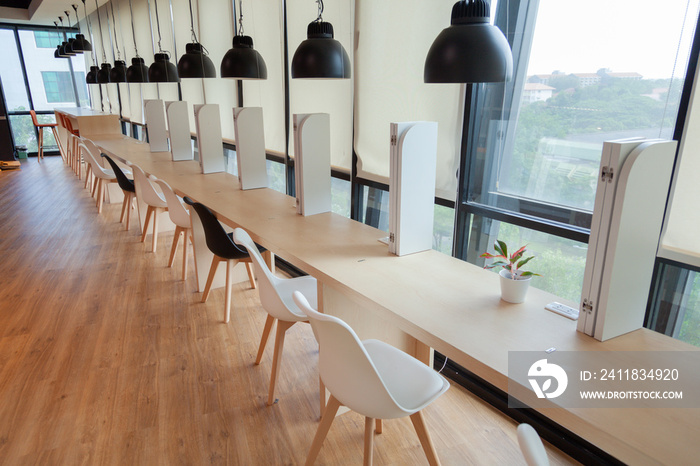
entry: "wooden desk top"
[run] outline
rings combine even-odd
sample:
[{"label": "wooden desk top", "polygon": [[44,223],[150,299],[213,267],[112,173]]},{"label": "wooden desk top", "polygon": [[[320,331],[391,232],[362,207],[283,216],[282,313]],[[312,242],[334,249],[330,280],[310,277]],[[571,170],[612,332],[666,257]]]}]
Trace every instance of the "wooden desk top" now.
[{"label": "wooden desk top", "polygon": [[54,111],[62,113],[72,117],[89,117],[110,116],[114,116],[118,118],[119,116],[115,114],[111,114],[106,112],[96,111],[92,109],[88,108],[78,107],[70,107],[68,108],[56,108]]},{"label": "wooden desk top", "polygon": [[[606,351],[699,350],[694,347],[646,329],[641,329],[602,343],[576,331],[576,322],[544,310],[545,304],[562,299],[533,287],[524,304],[509,304],[501,301],[497,274],[434,251],[399,257],[389,254],[387,246],[377,241],[386,233],[332,213],[304,217],[297,215],[293,198],[270,189],[241,191],[235,176],[224,173],[202,175],[197,162],[170,162],[170,153],[150,153],[148,145],[126,137],[105,136],[94,141],[106,152],[122,160],[128,159],[149,173],[165,180],[175,189],[207,205],[228,225],[244,227],[256,241],[321,281],[357,301],[415,338],[432,347],[502,390],[507,391],[508,351],[543,351],[554,346],[559,351]],[[638,464],[694,462],[700,455],[700,411],[676,409],[575,409],[552,408],[541,412],[624,462]]]}]

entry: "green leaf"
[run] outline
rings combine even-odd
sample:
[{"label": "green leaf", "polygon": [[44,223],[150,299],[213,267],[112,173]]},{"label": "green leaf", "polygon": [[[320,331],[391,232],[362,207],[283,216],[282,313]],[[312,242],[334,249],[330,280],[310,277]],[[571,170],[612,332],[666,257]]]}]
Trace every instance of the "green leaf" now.
[{"label": "green leaf", "polygon": [[517,264],[518,268],[520,268],[524,265],[528,263],[529,261],[535,257],[536,256],[531,256],[521,261]]},{"label": "green leaf", "polygon": [[531,272],[527,271],[529,272],[521,272],[520,276],[522,277],[535,276],[540,276],[542,275],[535,273]]},{"label": "green leaf", "polygon": [[507,246],[505,242],[498,240],[494,243],[494,249],[501,255],[502,255],[507,258],[508,257],[507,250]]}]

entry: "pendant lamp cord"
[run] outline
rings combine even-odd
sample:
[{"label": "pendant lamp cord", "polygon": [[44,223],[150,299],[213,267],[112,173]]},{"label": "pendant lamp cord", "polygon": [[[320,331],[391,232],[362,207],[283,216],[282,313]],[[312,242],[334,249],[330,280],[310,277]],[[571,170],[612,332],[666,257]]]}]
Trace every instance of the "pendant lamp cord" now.
[{"label": "pendant lamp cord", "polygon": [[[88,29],[88,33],[92,40],[91,24],[89,18],[87,14],[86,5],[86,0],[82,0],[83,5],[84,7],[85,17]],[[97,47],[92,47],[92,52],[93,62],[96,67],[97,63],[97,62],[95,54],[95,48]]]},{"label": "pendant lamp cord", "polygon": [[69,11],[65,10],[64,13],[66,14],[68,21],[68,26],[70,30],[72,28],[70,19],[69,15]]},{"label": "pendant lamp cord", "polygon": [[121,60],[121,57],[118,43],[117,39],[116,24],[116,18],[114,14],[113,2],[110,0],[110,6],[112,14],[112,22],[114,26],[113,34],[117,53],[117,60]]},{"label": "pendant lamp cord", "polygon": [[98,24],[100,31],[100,36],[102,47],[102,53],[103,63],[107,62],[105,50],[104,41],[101,25],[101,20],[99,12],[99,7],[97,1],[98,0],[95,0],[97,17],[98,19]]},{"label": "pendant lamp cord", "polygon": [[138,52],[136,42],[135,30],[134,26],[133,17],[133,13],[132,0],[129,0],[130,16],[132,32],[133,39],[135,51],[135,54],[136,58],[140,58]]},{"label": "pendant lamp cord", "polygon": [[243,19],[242,4],[242,0],[239,0],[239,25],[237,35],[242,36],[244,35],[243,28]]},{"label": "pendant lamp cord", "polygon": [[189,5],[191,24],[191,33],[193,42],[197,43],[199,42],[196,35],[194,26],[194,22],[192,4],[192,0],[189,0]]},{"label": "pendant lamp cord", "polygon": [[154,1],[155,7],[155,11],[157,23],[158,39],[158,43],[159,53],[164,53],[163,49],[162,51],[161,40],[162,40],[159,22],[159,17],[158,13],[157,0]]},{"label": "pendant lamp cord", "polygon": [[73,4],[71,5],[74,10],[76,18],[76,23],[79,29],[79,32],[81,32],[79,22],[78,10],[78,6],[75,4]]},{"label": "pendant lamp cord", "polygon": [[318,5],[318,16],[316,20],[316,22],[321,22],[323,21],[322,16],[323,10],[324,12],[324,7],[323,0],[316,0],[316,1]]}]

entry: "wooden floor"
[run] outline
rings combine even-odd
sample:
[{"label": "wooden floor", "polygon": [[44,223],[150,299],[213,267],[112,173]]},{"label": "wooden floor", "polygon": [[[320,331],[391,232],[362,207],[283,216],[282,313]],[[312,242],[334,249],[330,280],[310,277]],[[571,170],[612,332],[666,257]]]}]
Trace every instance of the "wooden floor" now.
[{"label": "wooden floor", "polygon": [[[33,158],[23,162],[21,171],[0,172],[0,465],[52,464],[232,464],[255,465],[303,464],[319,420],[318,401],[317,346],[309,325],[297,325],[288,332],[277,396],[280,402],[270,408],[265,405],[272,353],[270,344],[260,367],[253,364],[265,317],[256,292],[243,283],[234,289],[231,322],[223,325],[223,289],[215,290],[205,305],[196,291],[192,258],[187,282],[179,281],[180,269],[166,267],[172,233],[162,233],[157,254],[150,253],[150,240],[140,244],[136,225],[127,233],[118,222],[121,205],[106,205],[101,216],[79,180],[58,157],[48,157],[40,164]],[[426,420],[443,464],[524,464],[517,445],[514,422],[455,385],[425,411]],[[375,439],[375,465],[428,464],[409,420],[385,421],[384,432]],[[361,464],[364,420],[353,412],[337,417],[316,463],[321,464]],[[551,464],[570,464],[572,460],[549,446]]]}]

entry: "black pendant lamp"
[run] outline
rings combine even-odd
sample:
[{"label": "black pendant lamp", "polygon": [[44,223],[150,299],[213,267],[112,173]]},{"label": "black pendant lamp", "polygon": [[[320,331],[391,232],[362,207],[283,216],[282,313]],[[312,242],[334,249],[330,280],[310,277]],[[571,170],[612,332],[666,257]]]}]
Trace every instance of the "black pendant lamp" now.
[{"label": "black pendant lamp", "polygon": [[[72,52],[69,47],[69,43],[67,41],[63,41],[59,49],[58,50],[58,55],[63,58],[68,58],[72,56],[74,56],[77,54]],[[63,29],[63,18],[59,15],[59,19],[61,23],[61,29]],[[65,30],[63,30],[63,33],[65,37]]]},{"label": "black pendant lamp", "polygon": [[[79,32],[76,36],[75,41],[72,45],[74,51],[81,53],[82,52],[92,51],[92,46],[89,41],[87,41],[84,35]],[[75,12],[76,18],[77,23],[79,28],[78,10],[78,6],[74,3],[72,6]],[[83,4],[85,3],[83,0]]]},{"label": "black pendant lamp", "polygon": [[102,63],[100,68],[97,74],[97,82],[100,84],[105,84],[110,82],[110,78],[111,66],[107,61],[105,49],[105,45],[103,33],[102,34],[101,20],[99,12],[99,6],[96,0],[95,0],[96,8],[96,12],[98,20],[98,25],[100,34],[100,38],[102,47]]},{"label": "black pendant lamp", "polygon": [[162,40],[159,23],[159,17],[158,13],[157,0],[154,0],[158,34],[158,42],[159,52],[154,55],[154,63],[148,68],[148,76],[149,82],[161,83],[172,82],[180,82],[177,67],[169,61],[170,56],[169,52],[163,51],[161,45],[161,40]]},{"label": "black pendant lamp", "polygon": [[132,0],[129,0],[130,13],[132,34],[135,51],[135,57],[131,59],[132,65],[127,68],[126,75],[126,79],[128,83],[144,83],[149,82],[148,77],[148,69],[143,58],[139,56],[136,43],[135,32],[133,20],[133,15]]},{"label": "black pendant lamp", "polygon": [[236,34],[233,38],[232,48],[227,51],[222,60],[220,70],[221,76],[225,78],[248,79],[267,79],[267,67],[261,55],[253,47],[253,39],[249,36],[244,35],[243,26],[242,0],[239,3],[239,25]]},{"label": "black pendant lamp", "polygon": [[192,0],[189,1],[192,40],[193,42],[186,44],[186,53],[178,60],[177,69],[180,78],[216,78],[216,73],[215,67],[206,50],[198,41],[194,28],[194,24],[192,6]]},{"label": "black pendant lamp", "polygon": [[[72,55],[83,54],[82,50],[75,50],[74,47],[75,42],[76,38],[68,38],[68,43],[65,49],[66,52],[71,54]],[[71,29],[72,28],[68,9],[63,12],[67,15],[69,29]]]},{"label": "black pendant lamp", "polygon": [[[65,54],[62,44],[59,44],[54,52],[54,57],[57,58],[66,58],[69,56]],[[61,32],[59,30],[58,26],[58,22],[54,21],[56,28],[57,35],[60,37]]]},{"label": "black pendant lamp", "polygon": [[503,82],[511,79],[513,66],[512,52],[509,43],[500,29],[490,24],[490,3],[486,0],[460,0],[453,7],[451,17],[451,25],[443,30],[434,41],[426,57],[424,71],[424,83],[470,83]]},{"label": "black pendant lamp", "polygon": [[334,79],[347,79],[351,77],[351,70],[349,58],[341,43],[334,39],[333,28],[331,24],[322,20],[323,6],[323,0],[316,0],[319,6],[317,19],[309,24],[307,28],[307,39],[302,42],[294,53],[291,66],[291,78]]},{"label": "black pendant lamp", "polygon": [[89,84],[98,84],[97,76],[99,71],[99,67],[92,65],[94,66],[90,66],[90,70],[86,75],[86,83]]},{"label": "black pendant lamp", "polygon": [[[113,2],[110,0],[110,6],[112,14],[112,24],[114,27],[113,34],[114,32],[114,42],[117,52],[114,66],[110,72],[110,82],[117,83],[126,83],[126,74],[127,70],[125,61],[121,60],[121,56],[116,30],[117,29],[116,22],[116,17],[114,13]],[[108,27],[109,25],[109,13],[108,15]]]}]

